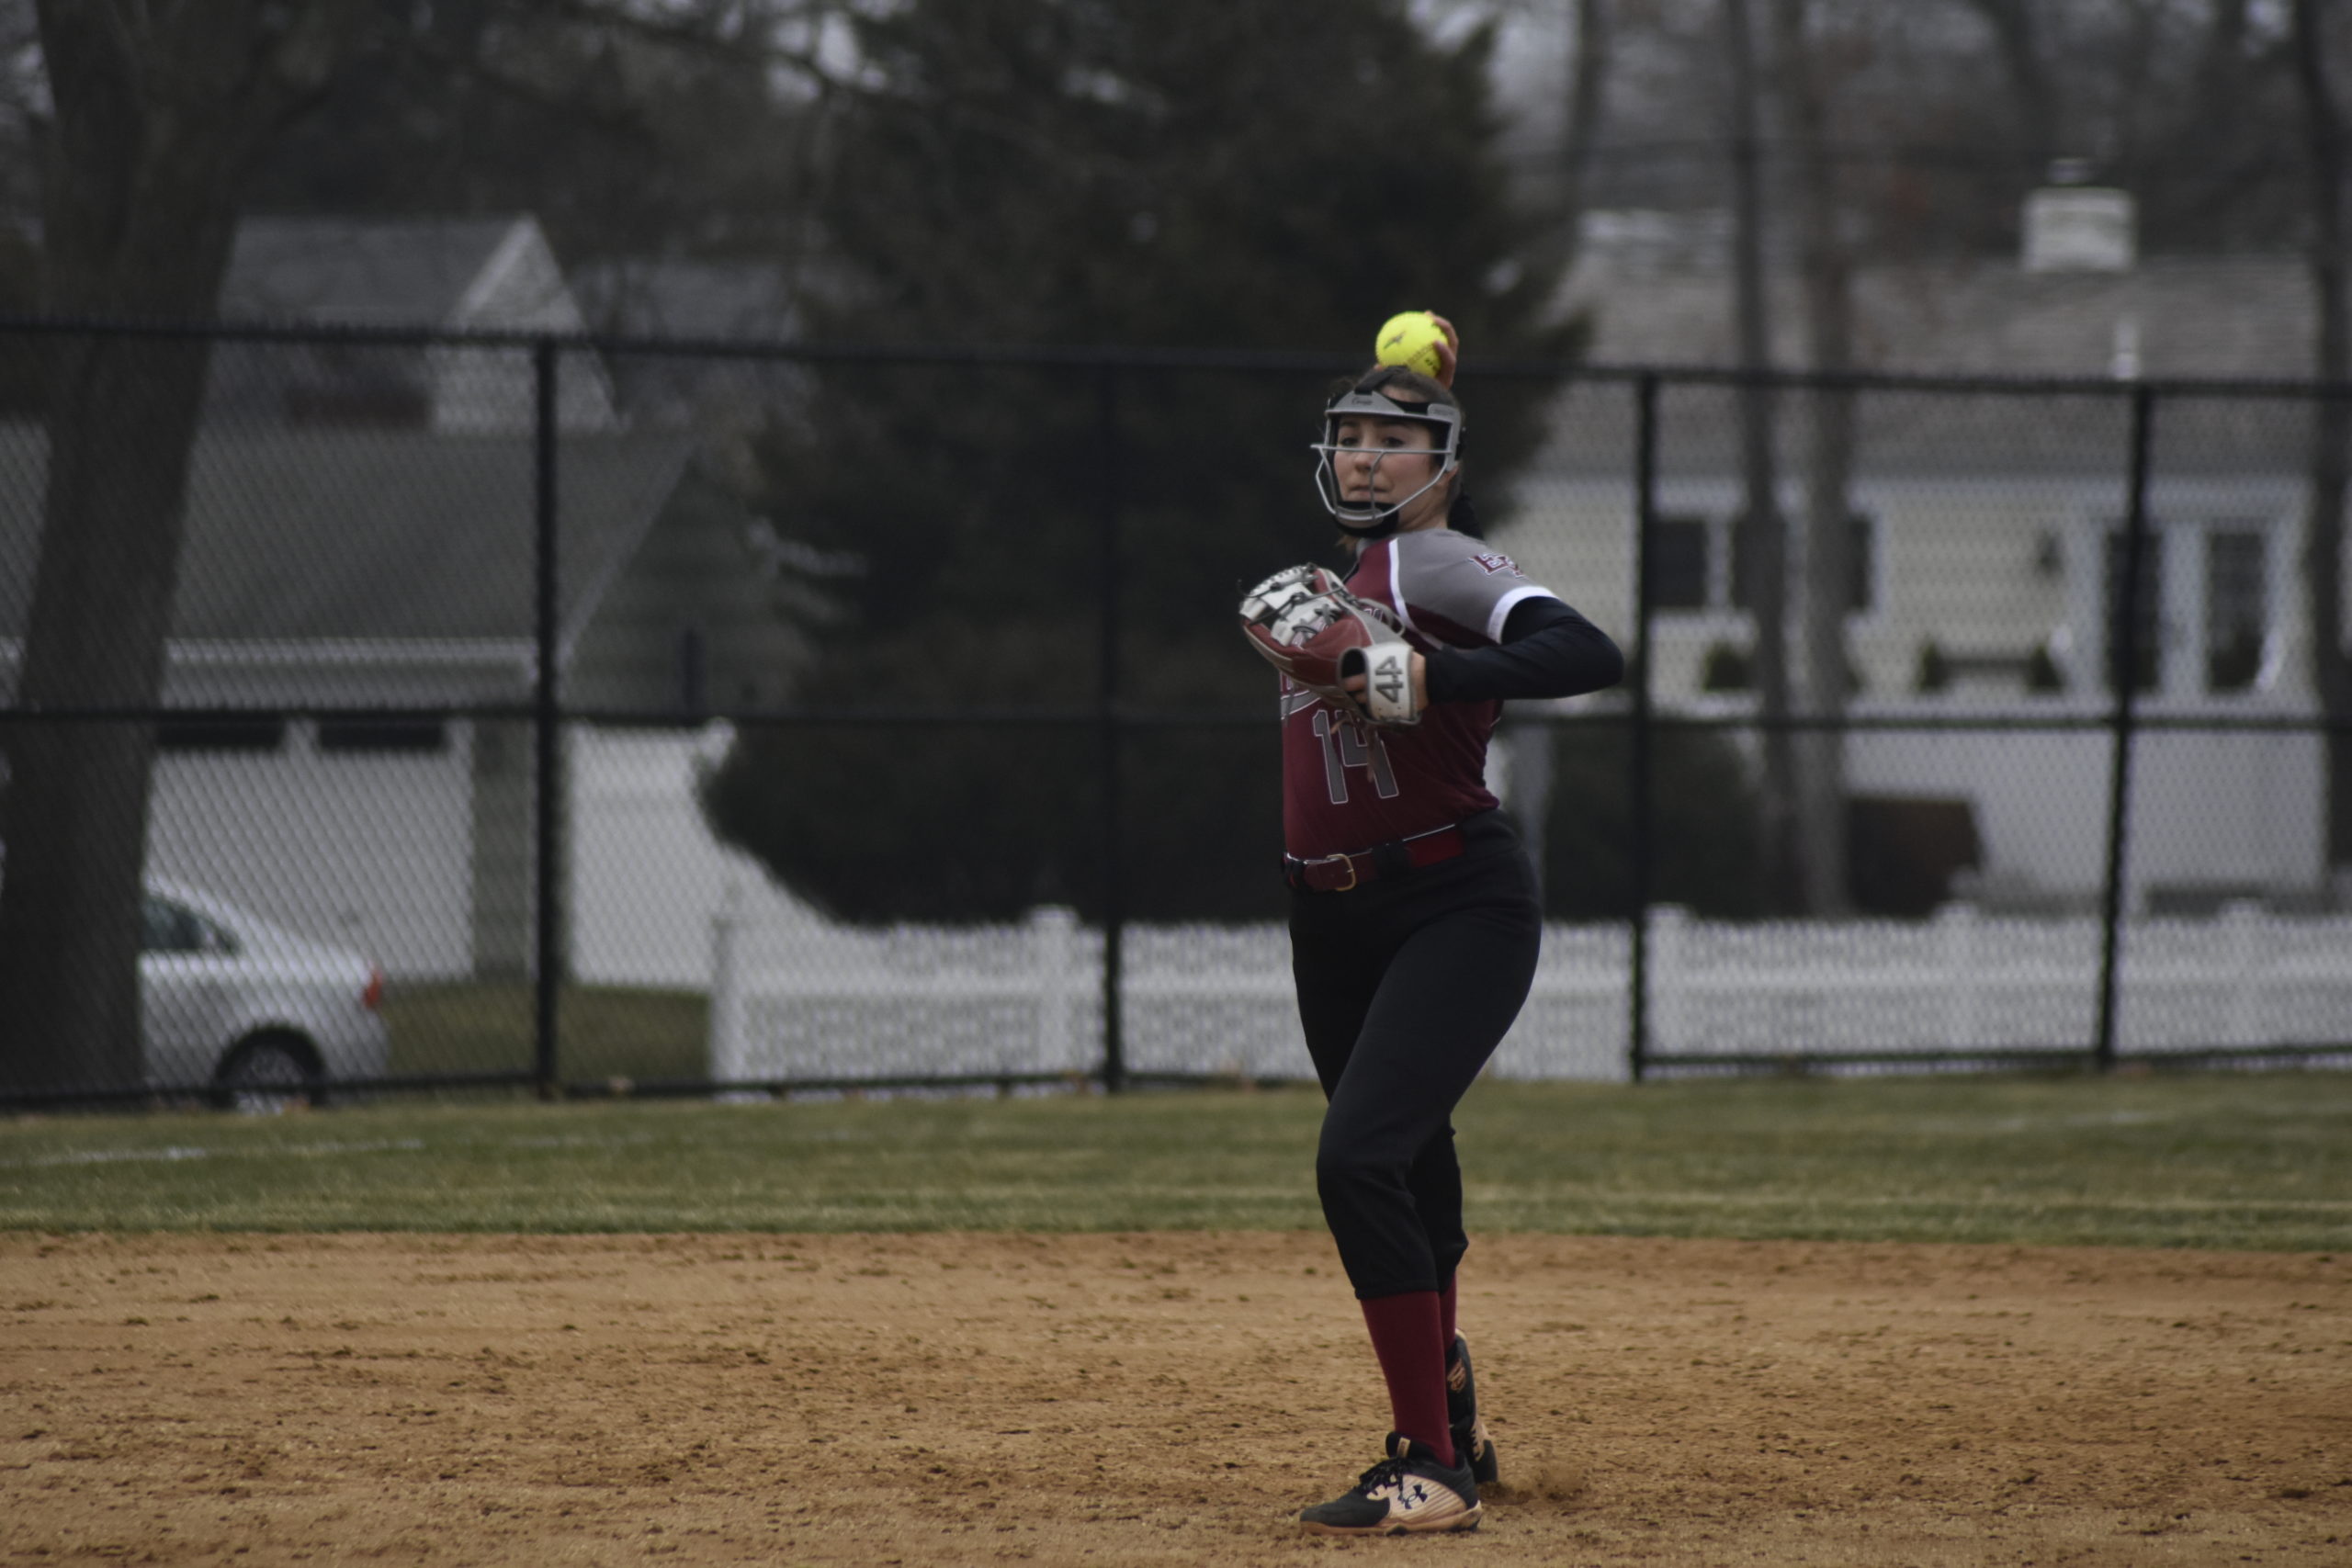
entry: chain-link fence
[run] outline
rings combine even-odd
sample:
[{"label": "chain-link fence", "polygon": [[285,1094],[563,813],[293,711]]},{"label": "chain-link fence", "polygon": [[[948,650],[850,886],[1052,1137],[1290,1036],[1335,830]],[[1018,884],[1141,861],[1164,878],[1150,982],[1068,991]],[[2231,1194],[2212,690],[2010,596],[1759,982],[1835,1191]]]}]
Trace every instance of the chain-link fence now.
[{"label": "chain-link fence", "polygon": [[[909,349],[276,328],[138,328],[22,320],[0,328],[0,1098],[12,1104],[530,1086],[544,1093],[1048,1086],[1308,1077],[1289,989],[1272,691],[1231,626],[1235,585],[1329,548],[1306,454],[1321,378],[1352,367],[1311,356]],[[1494,1066],[1506,1077],[1638,1077],[1651,1071],[2352,1056],[2352,683],[2341,654],[2344,400],[2294,386],[1951,380],[1503,365],[1465,374],[1474,474],[1494,546],[1614,635],[1632,658],[1624,688],[1507,713],[1488,773],[1541,869],[1551,925],[1533,994]]]}]

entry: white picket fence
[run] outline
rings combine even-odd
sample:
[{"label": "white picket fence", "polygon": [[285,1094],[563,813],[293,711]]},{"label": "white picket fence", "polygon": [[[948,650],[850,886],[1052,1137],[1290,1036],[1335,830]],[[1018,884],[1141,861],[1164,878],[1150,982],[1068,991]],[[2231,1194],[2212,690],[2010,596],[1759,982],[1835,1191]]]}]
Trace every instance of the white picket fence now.
[{"label": "white picket fence", "polygon": [[[716,917],[708,1059],[715,1080],[756,1081],[1086,1073],[1099,1066],[1102,941],[1065,909],[1042,908],[1023,924],[860,931],[812,920],[755,920],[736,906]],[[2100,932],[2095,919],[1994,918],[1954,905],[1929,921],[1708,922],[1670,908],[1655,911],[1650,949],[1652,1051],[1773,1058],[1811,1052],[1929,1053],[2089,1044],[2095,1032]],[[2352,917],[2283,917],[2239,904],[2212,919],[2137,919],[2126,926],[2118,1047],[2128,1054],[2352,1041]],[[1130,1071],[1306,1078],[1313,1076],[1295,1012],[1286,933],[1277,924],[1130,926],[1123,937],[1123,1020]],[[1552,925],[1529,1001],[1493,1063],[1502,1077],[1618,1079],[1626,1074],[1628,939],[1623,926]]]}]

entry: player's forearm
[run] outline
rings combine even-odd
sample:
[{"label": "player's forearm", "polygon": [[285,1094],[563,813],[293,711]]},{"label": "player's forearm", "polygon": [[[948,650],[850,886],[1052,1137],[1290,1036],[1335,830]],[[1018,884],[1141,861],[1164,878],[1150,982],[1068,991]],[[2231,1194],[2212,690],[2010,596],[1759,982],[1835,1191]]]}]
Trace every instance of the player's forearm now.
[{"label": "player's forearm", "polygon": [[1429,657],[1426,679],[1428,697],[1431,703],[1564,697],[1599,690],[1616,684],[1623,677],[1624,659],[1612,639],[1572,609],[1554,599],[1529,600],[1512,611],[1503,644],[1478,649],[1444,649]]}]

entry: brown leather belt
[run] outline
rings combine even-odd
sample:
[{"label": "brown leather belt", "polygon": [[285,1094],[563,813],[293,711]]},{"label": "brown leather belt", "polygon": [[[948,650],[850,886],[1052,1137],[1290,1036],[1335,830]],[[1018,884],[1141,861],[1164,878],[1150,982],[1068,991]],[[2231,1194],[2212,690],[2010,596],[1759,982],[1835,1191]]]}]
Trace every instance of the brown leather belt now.
[{"label": "brown leather belt", "polygon": [[1467,849],[1466,835],[1456,824],[1357,852],[1309,859],[1284,856],[1284,879],[1295,889],[1317,892],[1343,892],[1386,876],[1393,876],[1457,857]]}]

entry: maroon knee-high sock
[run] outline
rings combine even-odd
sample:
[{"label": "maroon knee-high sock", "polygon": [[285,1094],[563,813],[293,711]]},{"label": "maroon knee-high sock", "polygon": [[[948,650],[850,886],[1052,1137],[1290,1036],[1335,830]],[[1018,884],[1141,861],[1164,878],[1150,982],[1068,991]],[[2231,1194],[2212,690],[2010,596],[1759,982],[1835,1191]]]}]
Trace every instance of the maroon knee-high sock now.
[{"label": "maroon knee-high sock", "polygon": [[1457,1277],[1449,1277],[1439,1295],[1441,1320],[1441,1340],[1449,1357],[1457,1331]]},{"label": "maroon knee-high sock", "polygon": [[1444,1361],[1449,1341],[1441,1336],[1441,1297],[1437,1292],[1415,1292],[1363,1300],[1360,1303],[1389,1393],[1395,1430],[1430,1448],[1448,1468],[1456,1464],[1448,1418]]}]

